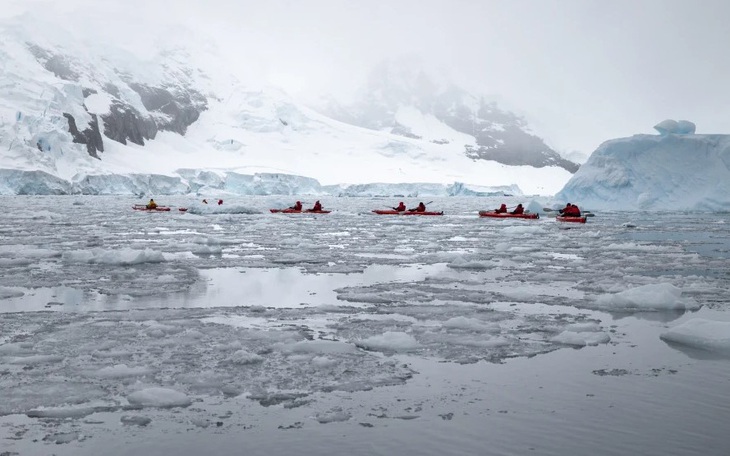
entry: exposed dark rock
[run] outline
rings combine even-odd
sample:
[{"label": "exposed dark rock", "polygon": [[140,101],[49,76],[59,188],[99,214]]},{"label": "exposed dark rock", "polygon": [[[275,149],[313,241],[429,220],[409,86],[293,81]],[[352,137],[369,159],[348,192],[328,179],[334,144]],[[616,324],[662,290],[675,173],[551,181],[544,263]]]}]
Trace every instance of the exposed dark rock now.
[{"label": "exposed dark rock", "polygon": [[73,143],[85,144],[89,155],[98,159],[97,151],[104,152],[103,141],[99,129],[98,120],[96,114],[90,114],[92,119],[89,123],[89,127],[82,131],[79,131],[74,118],[70,113],[63,113],[63,116],[67,119],[69,126],[69,131],[73,138]]},{"label": "exposed dark rock", "polygon": [[115,98],[119,99],[121,96],[120,92],[118,88],[118,87],[113,84],[109,83],[105,83],[103,87],[104,91],[111,95]]},{"label": "exposed dark rock", "polygon": [[72,68],[73,62],[68,58],[62,55],[55,54],[39,46],[28,43],[28,48],[38,61],[46,70],[50,71],[60,78],[65,80],[74,81],[79,81],[79,74]]},{"label": "exposed dark rock", "polygon": [[[507,165],[526,165],[535,167],[558,166],[575,173],[580,166],[562,157],[540,138],[529,132],[529,126],[523,118],[500,108],[496,104],[474,96],[455,86],[440,88],[431,82],[425,72],[411,70],[419,64],[415,62],[411,67],[405,68],[392,64],[383,65],[370,76],[363,100],[350,106],[341,106],[333,102],[324,108],[325,113],[338,120],[363,127],[378,130],[389,128],[392,133],[415,139],[422,139],[407,127],[395,121],[398,110],[403,106],[414,108],[424,114],[433,116],[454,130],[475,137],[477,146],[465,145],[465,154],[472,159],[494,160]],[[445,138],[431,138],[431,142],[442,144],[450,142]]]},{"label": "exposed dark rock", "polygon": [[92,94],[96,94],[98,93],[97,90],[90,88],[83,88],[82,90],[82,94],[84,98],[85,98],[91,95]]},{"label": "exposed dark rock", "polygon": [[410,129],[396,122],[392,129],[391,128],[391,133],[410,138],[416,139],[420,139],[423,137],[413,134]]},{"label": "exposed dark rock", "polygon": [[143,104],[147,110],[153,113],[161,113],[166,115],[155,118],[156,127],[160,130],[174,131],[184,136],[188,127],[198,119],[201,112],[207,109],[207,101],[204,96],[194,90],[177,87],[158,88],[136,83],[129,83],[130,87],[139,94]]},{"label": "exposed dark rock", "polygon": [[154,139],[158,130],[156,123],[152,119],[144,117],[141,113],[134,108],[123,103],[118,100],[114,100],[110,107],[110,112],[101,116],[104,123],[104,133],[106,137],[126,145],[128,140],[139,145],[144,145],[144,140],[149,139]]}]

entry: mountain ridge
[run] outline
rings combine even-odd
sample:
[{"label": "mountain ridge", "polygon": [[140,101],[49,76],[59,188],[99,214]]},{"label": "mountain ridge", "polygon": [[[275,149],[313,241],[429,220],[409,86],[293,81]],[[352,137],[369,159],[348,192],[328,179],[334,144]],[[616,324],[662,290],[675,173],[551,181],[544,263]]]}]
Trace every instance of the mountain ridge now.
[{"label": "mountain ridge", "polygon": [[[108,42],[96,41],[51,29],[58,37],[44,38],[42,34],[16,24],[1,30],[0,57],[10,64],[0,68],[0,169],[46,172],[70,183],[81,182],[88,176],[137,174],[177,176],[179,168],[211,169],[220,168],[243,173],[273,172],[311,177],[327,185],[343,183],[351,184],[425,182],[450,185],[456,182],[488,187],[516,185],[527,193],[553,194],[570,175],[552,163],[540,169],[530,166],[509,166],[467,154],[464,147],[448,139],[431,141],[392,132],[375,131],[335,119],[299,104],[281,90],[246,86],[225,70],[225,57],[213,53],[208,43],[145,49],[144,58]],[[463,141],[478,146],[467,134],[451,129]],[[444,131],[452,128],[434,117],[433,124]]]}]

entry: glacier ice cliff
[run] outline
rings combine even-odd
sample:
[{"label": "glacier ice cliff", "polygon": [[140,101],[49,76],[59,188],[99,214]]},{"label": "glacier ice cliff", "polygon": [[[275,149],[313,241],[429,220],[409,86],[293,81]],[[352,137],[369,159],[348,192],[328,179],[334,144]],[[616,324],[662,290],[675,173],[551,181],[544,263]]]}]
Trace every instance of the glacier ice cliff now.
[{"label": "glacier ice cliff", "polygon": [[660,135],[637,135],[605,142],[592,154],[588,160],[555,196],[556,202],[571,202],[592,210],[644,210],[721,211],[730,210],[730,135],[714,134],[679,134],[667,133]]},{"label": "glacier ice cliff", "polygon": [[244,174],[233,172],[190,169],[180,169],[175,176],[136,173],[127,175],[111,174],[77,175],[69,182],[45,172],[36,170],[16,170],[0,169],[0,195],[188,195],[224,194],[237,195],[318,195],[363,197],[384,196],[388,197],[447,196],[491,196],[524,195],[518,185],[496,186],[491,187],[455,182],[451,184],[429,183],[387,183],[322,185],[318,180],[309,177],[279,173],[264,173]]}]

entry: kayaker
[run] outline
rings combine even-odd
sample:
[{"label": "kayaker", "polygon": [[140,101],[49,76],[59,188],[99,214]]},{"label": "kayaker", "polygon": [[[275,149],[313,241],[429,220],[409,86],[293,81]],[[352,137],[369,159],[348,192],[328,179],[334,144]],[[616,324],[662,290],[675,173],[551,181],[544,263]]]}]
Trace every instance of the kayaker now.
[{"label": "kayaker", "polygon": [[152,210],[157,208],[157,204],[155,203],[154,199],[150,199],[149,203],[146,205],[146,209]]},{"label": "kayaker", "polygon": [[223,204],[223,200],[221,199],[219,199],[217,203],[218,205],[222,205]]},{"label": "kayaker", "polygon": [[579,217],[581,216],[581,212],[578,206],[574,205],[570,203],[567,203],[565,207],[559,211],[563,216],[570,217]]},{"label": "kayaker", "polygon": [[522,204],[521,203],[516,206],[516,208],[510,213],[513,214],[522,214],[524,213],[524,209]]},{"label": "kayaker", "polygon": [[507,211],[507,207],[505,203],[501,204],[500,208],[495,210],[495,213],[506,213]]},{"label": "kayaker", "polygon": [[202,202],[204,204],[208,204],[207,199],[203,199]]},{"label": "kayaker", "polygon": [[426,207],[424,203],[422,202],[420,202],[418,206],[415,208],[409,209],[410,212],[426,212]]},{"label": "kayaker", "polygon": [[317,200],[314,205],[312,209],[308,210],[311,212],[317,212],[322,211],[322,205],[321,205],[319,200]]},{"label": "kayaker", "polygon": [[290,209],[298,211],[301,211],[303,206],[302,207],[302,203],[300,201],[296,201],[295,205],[288,208]]},{"label": "kayaker", "polygon": [[398,206],[397,207],[393,207],[393,209],[400,212],[405,211],[406,211],[406,205],[403,203],[405,202],[400,202]]}]

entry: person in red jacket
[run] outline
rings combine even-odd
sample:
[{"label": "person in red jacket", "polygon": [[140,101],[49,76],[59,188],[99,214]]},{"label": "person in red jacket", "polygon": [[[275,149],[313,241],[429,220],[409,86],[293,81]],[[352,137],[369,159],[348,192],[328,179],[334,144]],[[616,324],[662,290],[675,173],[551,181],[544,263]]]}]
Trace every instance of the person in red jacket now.
[{"label": "person in red jacket", "polygon": [[581,212],[578,206],[567,203],[565,208],[564,208],[559,211],[563,216],[570,217],[579,217],[581,216]]},{"label": "person in red jacket", "polygon": [[523,204],[518,204],[516,208],[510,213],[513,214],[522,214],[524,213],[524,209],[522,205]]},{"label": "person in red jacket", "polygon": [[223,204],[223,200],[221,199],[219,199],[217,204],[220,205],[222,205]]},{"label": "person in red jacket", "polygon": [[411,212],[426,212],[426,207],[424,203],[422,202],[420,202],[418,206],[416,208],[410,209],[408,210]]},{"label": "person in red jacket", "polygon": [[322,211],[322,205],[321,205],[319,200],[317,200],[314,205],[312,209],[309,210],[309,212],[317,212]]},{"label": "person in red jacket", "polygon": [[300,201],[296,201],[295,205],[291,207],[288,208],[297,211],[301,211],[303,206],[302,207],[302,203]]},{"label": "person in red jacket", "polygon": [[505,213],[507,212],[507,208],[506,204],[501,204],[500,208],[495,210],[495,213]]},{"label": "person in red jacket", "polygon": [[405,211],[406,211],[406,205],[402,202],[401,201],[397,207],[393,207],[393,209],[400,212]]}]

